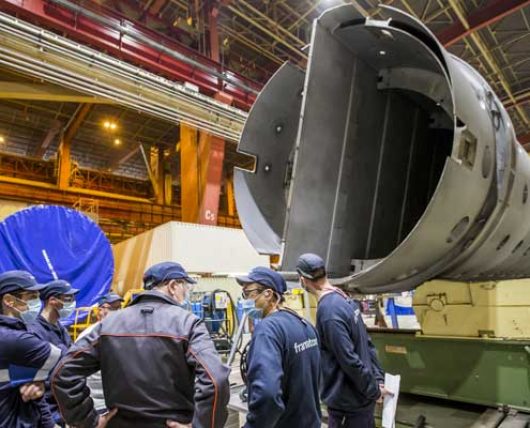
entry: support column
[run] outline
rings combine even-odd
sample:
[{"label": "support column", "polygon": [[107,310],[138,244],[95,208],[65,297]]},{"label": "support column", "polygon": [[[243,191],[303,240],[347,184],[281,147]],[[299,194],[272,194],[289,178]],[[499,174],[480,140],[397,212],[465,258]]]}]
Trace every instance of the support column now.
[{"label": "support column", "polygon": [[214,136],[210,136],[209,141],[209,146],[205,188],[202,197],[201,203],[199,223],[213,225],[217,225],[218,214],[221,189],[221,183],[225,150],[225,143],[224,139]]},{"label": "support column", "polygon": [[[225,151],[225,140],[216,136],[209,136],[209,145],[207,153],[207,163],[202,165],[206,168],[205,177],[204,192],[201,199],[199,223],[213,225],[217,225],[219,206],[219,201],[221,193],[221,184],[223,173],[223,167]],[[233,102],[233,98],[224,92],[218,92],[215,96],[216,100],[229,105]]]},{"label": "support column", "polygon": [[63,137],[60,143],[58,150],[58,169],[57,184],[60,189],[65,189],[69,187],[70,180],[71,162],[71,139],[66,139]]},{"label": "support column", "polygon": [[182,221],[187,222],[197,222],[199,214],[199,173],[198,150],[198,134],[197,130],[187,125],[180,123],[180,146],[181,190]]},{"label": "support column", "polygon": [[172,205],[173,199],[173,178],[170,172],[166,172],[164,175],[164,204],[168,206]]},{"label": "support column", "polygon": [[92,108],[92,104],[83,104],[77,109],[63,133],[62,135],[60,144],[58,150],[58,165],[57,184],[60,190],[68,188],[70,184],[71,162],[71,145],[74,137],[82,123]]},{"label": "support column", "polygon": [[232,173],[226,177],[225,182],[226,188],[227,210],[228,216],[233,217],[234,217],[236,213],[235,212],[236,210],[235,205],[234,188],[233,177]]},{"label": "support column", "polygon": [[163,150],[162,145],[157,147],[151,147],[150,152],[150,162],[151,170],[153,175],[152,182],[154,188],[155,200],[156,204],[163,205],[165,202],[165,178]]}]

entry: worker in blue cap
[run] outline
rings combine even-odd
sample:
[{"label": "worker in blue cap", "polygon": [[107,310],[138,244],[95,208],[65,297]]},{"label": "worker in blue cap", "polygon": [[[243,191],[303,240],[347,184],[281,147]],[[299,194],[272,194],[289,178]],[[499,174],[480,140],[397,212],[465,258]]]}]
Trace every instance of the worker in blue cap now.
[{"label": "worker in blue cap", "polygon": [[98,300],[98,308],[97,315],[98,321],[102,320],[111,313],[121,309],[124,299],[119,295],[113,292],[109,292],[103,296]]},{"label": "worker in blue cap", "polygon": [[[154,265],[145,272],[143,280],[145,292],[137,295],[129,306],[106,317],[86,336],[75,344],[52,376],[52,388],[68,425],[86,427],[103,426],[145,428],[160,427],[197,427],[220,428],[224,426],[227,416],[226,406],[229,399],[229,368],[223,364],[203,322],[190,312],[181,307],[195,282],[179,263],[165,262]],[[101,369],[106,406],[110,410],[108,414],[98,416],[85,384],[85,378]]]},{"label": "worker in blue cap", "polygon": [[43,339],[47,340],[51,343],[58,347],[65,353],[72,344],[71,338],[66,328],[59,322],[68,318],[73,312],[76,306],[75,295],[80,291],[72,287],[70,283],[64,280],[54,280],[47,283],[44,288],[40,293],[40,297],[44,304],[43,309],[35,321],[30,326],[31,330]]},{"label": "worker in blue cap", "polygon": [[[72,344],[72,340],[66,328],[59,322],[66,319],[72,314],[76,307],[75,296],[79,291],[73,288],[70,283],[64,280],[54,280],[45,284],[44,288],[40,292],[40,297],[44,305],[42,310],[36,320],[29,325],[29,329],[39,337],[58,347],[64,356]],[[49,383],[47,381],[46,386],[45,398],[49,406],[55,421],[59,426],[65,426],[55,400],[51,392]]]},{"label": "worker in blue cap", "polygon": [[[96,328],[99,323],[109,315],[121,309],[124,299],[119,295],[113,292],[109,292],[101,297],[98,301],[96,314],[98,323],[93,324],[82,332],[76,340],[79,341],[92,332],[94,328]],[[87,385],[90,390],[90,396],[94,403],[95,410],[100,414],[105,413],[107,409],[106,407],[102,381],[101,372],[99,371],[87,377]]]},{"label": "worker in blue cap", "polygon": [[14,270],[0,274],[0,427],[24,427],[51,428],[55,426],[51,413],[46,402],[43,397],[45,388],[44,382],[61,357],[61,350],[38,337],[27,330],[27,323],[37,318],[41,305],[38,292],[45,286],[38,284],[33,276],[26,271]]},{"label": "worker in blue cap", "polygon": [[285,280],[280,274],[266,267],[256,267],[246,276],[242,276],[235,278],[243,288],[243,296],[246,300],[245,307],[253,306],[262,313],[264,319],[254,328],[247,359],[248,412],[245,428],[321,428],[321,415],[318,386],[320,367],[320,357],[317,333],[311,324],[295,312],[282,307],[283,295],[287,289]]},{"label": "worker in blue cap", "polygon": [[331,285],[328,279],[324,260],[316,254],[307,253],[300,256],[297,262],[296,269],[299,275],[302,287],[317,297],[318,304],[316,325],[320,339],[322,365],[321,399],[328,407],[329,420],[328,424],[329,428],[375,428],[374,409],[377,400],[390,393],[384,387],[384,374],[378,361],[377,354],[368,334],[358,305],[341,290]]}]

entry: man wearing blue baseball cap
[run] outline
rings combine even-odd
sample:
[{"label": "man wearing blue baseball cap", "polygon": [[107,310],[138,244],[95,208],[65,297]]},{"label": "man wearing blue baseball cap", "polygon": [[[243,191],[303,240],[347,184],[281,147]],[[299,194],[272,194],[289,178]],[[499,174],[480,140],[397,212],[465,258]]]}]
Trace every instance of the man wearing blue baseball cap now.
[{"label": "man wearing blue baseball cap", "polygon": [[384,387],[384,374],[379,364],[376,351],[369,337],[358,305],[341,290],[331,285],[327,277],[324,259],[315,254],[307,253],[299,257],[296,268],[303,288],[317,297],[318,304],[316,325],[320,339],[322,366],[321,398],[328,407],[329,420],[328,424],[329,428],[375,428],[374,409],[377,400],[390,393]]},{"label": "man wearing blue baseball cap", "polygon": [[44,286],[38,284],[33,276],[26,271],[14,270],[0,274],[0,427],[24,427],[53,428],[55,424],[48,406],[43,397],[44,391],[44,382],[61,357],[61,350],[29,332],[26,324],[36,318],[41,308],[39,292]]},{"label": "man wearing blue baseball cap", "polygon": [[44,288],[40,291],[40,297],[44,304],[42,311],[35,321],[29,325],[31,330],[43,339],[48,341],[61,349],[65,353],[72,344],[72,340],[66,329],[59,321],[66,319],[72,314],[76,306],[75,295],[80,291],[72,287],[70,283],[64,280],[54,280],[47,283]]},{"label": "man wearing blue baseball cap", "polygon": [[245,428],[292,428],[296,427],[313,428],[321,428],[321,413],[318,389],[320,357],[317,333],[312,325],[293,311],[282,307],[283,296],[287,288],[284,278],[276,272],[266,267],[255,267],[248,275],[235,278],[243,288],[243,296],[247,301],[245,306],[253,306],[263,313],[264,319],[254,328],[247,359],[248,412]]},{"label": "man wearing blue baseball cap", "polygon": [[[73,288],[70,283],[64,280],[53,280],[47,283],[40,292],[40,297],[44,304],[43,308],[36,320],[29,325],[29,329],[39,337],[58,347],[64,356],[72,344],[72,340],[66,328],[59,322],[69,317],[75,309],[76,304],[75,297],[79,290]],[[52,393],[51,392],[49,383],[47,383],[45,396],[55,421],[59,426],[64,426],[63,420]]]},{"label": "man wearing blue baseball cap", "polygon": [[[162,427],[197,427],[222,428],[227,418],[226,406],[229,398],[228,367],[223,365],[203,322],[190,312],[181,307],[191,286],[195,282],[179,263],[165,262],[154,265],[145,272],[143,280],[145,292],[136,296],[128,307],[111,314],[100,322],[93,331],[75,344],[53,375],[52,388],[68,425],[103,428],[110,419],[110,426],[143,428]],[[98,415],[85,387],[85,378],[101,369],[106,406],[111,411],[105,415]]]},{"label": "man wearing blue baseball cap", "polygon": [[111,313],[121,309],[124,299],[119,295],[113,292],[109,292],[100,298],[98,302],[98,308],[97,315],[98,321],[100,321],[107,317]]}]

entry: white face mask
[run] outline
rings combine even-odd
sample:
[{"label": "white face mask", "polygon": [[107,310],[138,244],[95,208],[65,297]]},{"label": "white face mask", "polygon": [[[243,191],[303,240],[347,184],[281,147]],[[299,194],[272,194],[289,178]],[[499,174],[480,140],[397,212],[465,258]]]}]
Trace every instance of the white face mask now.
[{"label": "white face mask", "polygon": [[15,308],[19,313],[20,317],[24,323],[28,324],[36,320],[41,310],[42,303],[38,297],[33,299],[26,301],[16,298],[18,300],[24,302],[27,306],[27,310],[21,311]]},{"label": "white face mask", "polygon": [[64,319],[69,317],[74,311],[76,307],[76,302],[74,301],[72,302],[64,302],[63,304],[63,308],[59,309],[58,312],[61,319]]},{"label": "white face mask", "polygon": [[251,298],[243,299],[242,302],[243,311],[249,314],[249,318],[254,319],[261,319],[263,316],[263,309],[257,308],[256,305],[256,300],[263,292],[258,294],[255,298]]}]

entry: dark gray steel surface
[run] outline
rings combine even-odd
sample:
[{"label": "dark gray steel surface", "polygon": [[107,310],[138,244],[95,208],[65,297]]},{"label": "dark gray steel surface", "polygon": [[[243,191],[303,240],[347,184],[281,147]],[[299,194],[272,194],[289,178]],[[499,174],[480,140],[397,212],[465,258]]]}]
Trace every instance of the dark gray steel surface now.
[{"label": "dark gray steel surface", "polygon": [[[236,171],[236,201],[245,232],[260,252],[281,254],[282,270],[293,272],[298,254],[310,251],[321,254],[326,259],[328,270],[337,283],[367,293],[410,289],[433,277],[467,280],[516,278],[530,275],[530,230],[528,196],[530,181],[530,159],[517,142],[508,114],[483,78],[470,66],[447,52],[421,22],[396,9],[385,7],[388,21],[364,20],[351,4],[327,10],[314,24],[303,95],[299,96],[305,74],[287,65],[274,76],[260,95],[246,123],[239,150],[257,156],[257,171]],[[285,132],[275,133],[276,123],[281,123]]]}]

